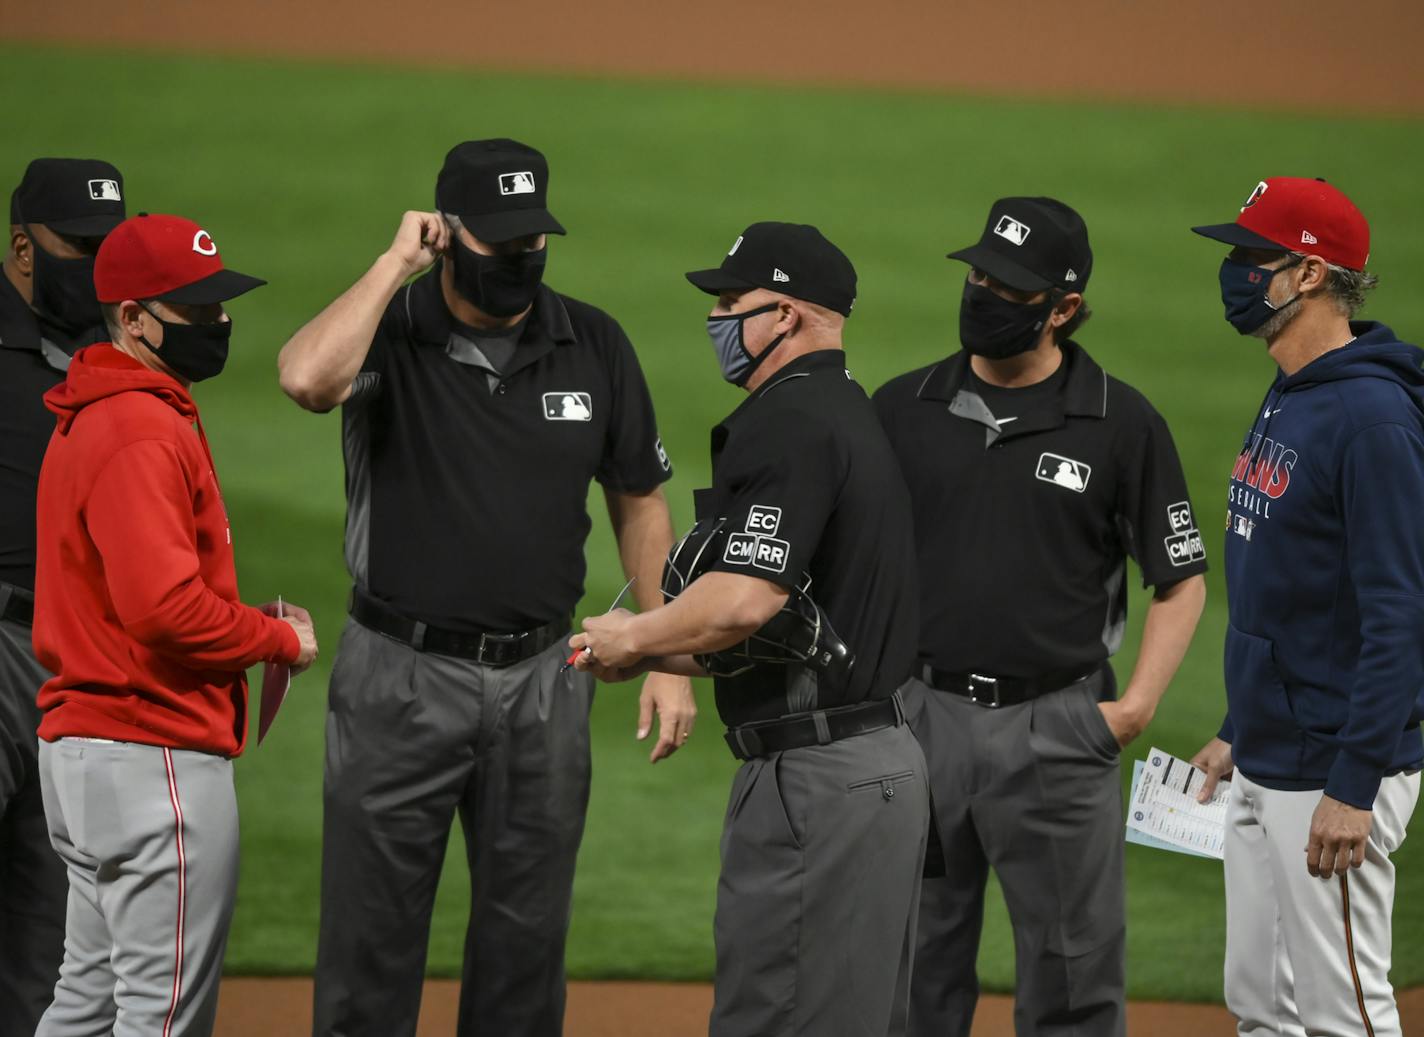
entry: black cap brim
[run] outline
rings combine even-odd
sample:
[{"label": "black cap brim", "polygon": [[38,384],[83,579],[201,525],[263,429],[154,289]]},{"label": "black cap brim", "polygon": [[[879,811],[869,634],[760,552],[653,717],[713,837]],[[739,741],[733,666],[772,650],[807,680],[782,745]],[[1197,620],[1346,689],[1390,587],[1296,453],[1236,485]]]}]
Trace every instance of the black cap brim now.
[{"label": "black cap brim", "polygon": [[155,297],[161,301],[189,305],[202,305],[226,301],[241,295],[255,288],[265,285],[266,281],[228,269],[224,269],[192,283],[172,290]]},{"label": "black cap brim", "polygon": [[477,238],[485,242],[496,244],[537,234],[566,234],[564,227],[545,209],[521,209],[501,212],[467,215],[457,213],[463,225]]},{"label": "black cap brim", "polygon": [[1053,287],[1053,282],[1022,267],[995,250],[986,247],[981,243],[947,254],[947,258],[961,260],[982,271],[1007,286],[1016,290],[1037,292]]},{"label": "black cap brim", "polygon": [[30,222],[38,223],[60,235],[81,238],[105,236],[122,222],[125,218],[122,213],[89,215],[67,219],[47,220],[36,219]]},{"label": "black cap brim", "polygon": [[1202,236],[1235,246],[1256,249],[1276,251],[1290,251],[1287,247],[1234,223],[1198,226],[1190,228],[1193,232]]},{"label": "black cap brim", "polygon": [[710,295],[719,295],[726,291],[747,291],[760,286],[730,274],[721,268],[714,268],[685,273],[685,277],[693,286]]}]

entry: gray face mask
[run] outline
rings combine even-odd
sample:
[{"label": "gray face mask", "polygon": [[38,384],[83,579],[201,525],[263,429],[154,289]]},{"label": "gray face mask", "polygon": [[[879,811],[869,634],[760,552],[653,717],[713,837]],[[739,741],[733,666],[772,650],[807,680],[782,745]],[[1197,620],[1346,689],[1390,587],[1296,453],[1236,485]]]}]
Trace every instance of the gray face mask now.
[{"label": "gray face mask", "polygon": [[707,331],[716,351],[722,374],[726,381],[739,387],[744,386],[756,369],[780,344],[784,338],[784,334],[774,339],[760,355],[754,357],[747,351],[744,341],[744,322],[751,317],[774,310],[780,305],[774,302],[762,307],[742,313],[707,318]]}]

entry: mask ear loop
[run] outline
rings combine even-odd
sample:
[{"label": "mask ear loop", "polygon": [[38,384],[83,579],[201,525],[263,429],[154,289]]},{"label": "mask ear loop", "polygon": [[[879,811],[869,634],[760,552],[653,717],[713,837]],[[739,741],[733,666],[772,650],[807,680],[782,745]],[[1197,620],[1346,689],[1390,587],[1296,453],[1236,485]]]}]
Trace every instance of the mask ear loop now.
[{"label": "mask ear loop", "polygon": [[[1278,274],[1301,264],[1308,257],[1298,253],[1291,253],[1293,259],[1284,265],[1271,271],[1273,277]],[[1269,282],[1266,288],[1267,295],[1264,300],[1266,305],[1274,311],[1278,312],[1301,298],[1303,293],[1298,293],[1278,306],[1271,303],[1268,296],[1269,288]]]}]

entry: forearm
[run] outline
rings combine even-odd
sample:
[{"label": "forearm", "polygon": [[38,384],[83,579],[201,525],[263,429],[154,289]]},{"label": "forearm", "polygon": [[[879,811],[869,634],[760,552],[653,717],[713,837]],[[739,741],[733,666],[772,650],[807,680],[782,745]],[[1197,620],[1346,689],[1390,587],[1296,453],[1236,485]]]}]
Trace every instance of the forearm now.
[{"label": "forearm", "polygon": [[708,675],[706,671],[690,654],[653,657],[644,661],[648,670],[683,677],[704,677]]},{"label": "forearm", "polygon": [[718,572],[701,576],[669,604],[633,618],[629,632],[638,653],[646,658],[701,654],[728,648],[746,639],[773,617],[787,598],[786,590],[761,579]]},{"label": "forearm", "polygon": [[606,493],[606,502],[618,545],[621,564],[626,578],[636,579],[630,592],[642,612],[647,612],[663,605],[661,583],[664,564],[673,542],[673,536],[669,510],[661,487],[645,494]]},{"label": "forearm", "polygon": [[395,293],[411,274],[410,268],[398,257],[388,251],[382,254],[364,276],[291,337],[279,353],[278,362],[280,384],[289,397],[307,410],[328,411],[345,400],[365,360],[386,307]]},{"label": "forearm", "polygon": [[1149,718],[1154,713],[1182,661],[1194,635],[1205,601],[1205,579],[1195,575],[1157,594],[1148,606],[1137,663],[1121,699]]}]

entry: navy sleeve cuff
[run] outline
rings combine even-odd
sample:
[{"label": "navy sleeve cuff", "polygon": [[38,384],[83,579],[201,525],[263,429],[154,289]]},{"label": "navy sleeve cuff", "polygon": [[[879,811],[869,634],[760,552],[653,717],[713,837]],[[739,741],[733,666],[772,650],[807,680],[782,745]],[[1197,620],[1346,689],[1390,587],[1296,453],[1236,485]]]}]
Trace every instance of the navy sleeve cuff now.
[{"label": "navy sleeve cuff", "polygon": [[1383,776],[1381,769],[1376,765],[1363,760],[1343,749],[1337,756],[1330,769],[1325,788],[1325,794],[1338,801],[1365,810],[1372,810]]},{"label": "navy sleeve cuff", "polygon": [[1228,744],[1232,744],[1234,740],[1234,725],[1228,713],[1224,718],[1216,737]]}]

